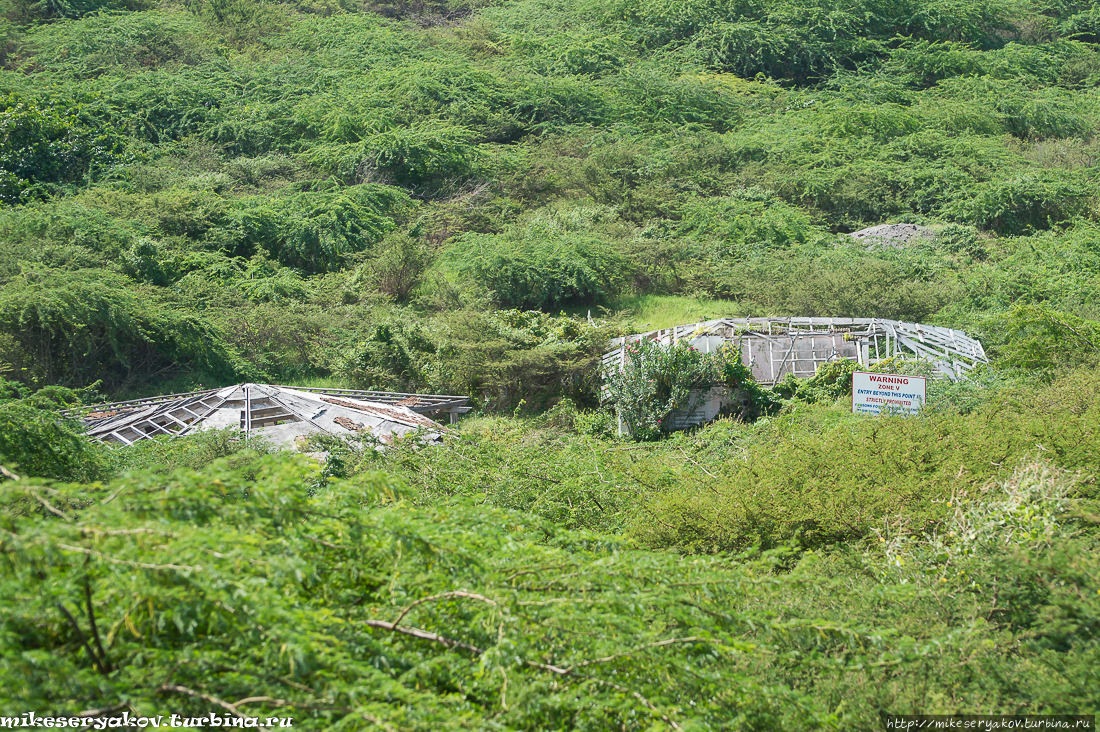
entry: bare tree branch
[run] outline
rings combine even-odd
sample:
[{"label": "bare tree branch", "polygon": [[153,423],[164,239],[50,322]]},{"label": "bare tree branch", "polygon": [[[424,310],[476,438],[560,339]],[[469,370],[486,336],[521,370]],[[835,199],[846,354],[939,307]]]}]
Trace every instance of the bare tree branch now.
[{"label": "bare tree branch", "polygon": [[478,647],[459,641],[454,640],[426,631],[409,627],[398,627],[394,624],[379,620],[368,620],[363,621],[369,626],[392,631],[418,638],[435,642],[448,646],[461,648],[480,656],[484,651]]},{"label": "bare tree branch", "polygon": [[479,600],[495,607],[497,603],[490,599],[481,595],[464,591],[450,591],[422,598],[415,601],[404,609],[401,612],[392,625],[397,626],[404,617],[415,607],[420,604],[427,602],[450,597],[460,597]]},{"label": "bare tree branch", "polygon": [[37,493],[38,492],[32,490],[27,492],[47,509],[51,512],[67,521],[72,521],[71,517],[54,507]]},{"label": "bare tree branch", "polygon": [[72,615],[62,603],[56,604],[70,623],[84,647],[90,659],[102,675],[107,675],[107,672],[102,662],[92,649],[86,637]]},{"label": "bare tree branch", "polygon": [[93,709],[80,712],[76,715],[79,718],[93,718],[103,716],[127,709],[128,708],[132,709],[128,703],[124,703],[100,709]]},{"label": "bare tree branch", "polygon": [[89,578],[85,574],[84,581],[85,597],[88,616],[92,635],[103,667],[109,672],[114,670],[112,665],[109,661],[102,645],[95,620],[92,602],[92,597]]},{"label": "bare tree branch", "polygon": [[[224,701],[210,695],[181,686],[172,684],[163,684],[155,691],[160,692],[171,692],[188,695],[194,697],[199,698],[222,707],[235,716],[244,719],[249,719],[246,715],[241,714],[234,706]],[[267,728],[261,726],[257,729],[266,730]]]},{"label": "bare tree branch", "polygon": [[172,570],[201,571],[201,567],[169,564],[161,565],[123,560],[114,558],[97,551],[85,548],[63,544],[57,544],[58,547],[66,550],[78,552],[98,557],[115,564],[138,567],[147,569],[160,570]]}]

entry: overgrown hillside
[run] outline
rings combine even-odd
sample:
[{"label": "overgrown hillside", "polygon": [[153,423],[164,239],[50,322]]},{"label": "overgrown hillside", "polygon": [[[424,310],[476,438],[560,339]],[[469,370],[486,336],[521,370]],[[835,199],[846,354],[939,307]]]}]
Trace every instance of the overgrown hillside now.
[{"label": "overgrown hillside", "polygon": [[[889,714],[1095,714],[1100,708],[1100,567],[1098,550],[1100,435],[1100,7],[1088,2],[832,0],[0,0],[0,714],[77,715],[104,723],[119,714],[283,718],[309,730],[880,730]],[[875,316],[961,327],[981,339],[993,361],[964,383],[936,382],[917,417],[851,415],[846,389],[852,364],[829,364],[812,379],[762,390],[735,364],[680,353],[682,363],[738,384],[747,402],[739,418],[669,435],[658,420],[624,440],[599,400],[595,364],[611,336],[709,318],[746,315]],[[229,429],[113,450],[87,442],[63,408],[243,381],[469,394],[478,409],[434,446],[317,436],[302,457]],[[881,223],[918,223],[930,234],[896,246],[846,236]],[[880,368],[918,373],[922,364],[890,361]]]},{"label": "overgrown hillside", "polygon": [[[993,350],[1007,339],[994,317],[1017,303],[1039,303],[1086,318],[1098,317],[1095,165],[1100,16],[1092,5],[1009,2],[748,3],[699,1],[453,2],[129,2],[8,0],[3,36],[0,249],[0,367],[25,384],[83,386],[101,380],[105,394],[145,393],[241,380],[336,382],[349,385],[471,393],[489,405],[542,404],[599,349],[585,329],[532,316],[489,314],[499,308],[635,313],[621,331],[661,318],[639,307],[647,297],[686,296],[685,316],[768,314],[879,316],[956,325],[975,330]],[[940,235],[905,248],[865,248],[841,234],[889,220],[926,224]]]}]

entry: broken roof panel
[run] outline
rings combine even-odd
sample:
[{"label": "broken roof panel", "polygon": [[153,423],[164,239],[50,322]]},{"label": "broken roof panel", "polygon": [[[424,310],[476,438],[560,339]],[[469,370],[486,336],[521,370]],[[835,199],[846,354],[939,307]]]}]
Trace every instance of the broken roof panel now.
[{"label": "broken roof panel", "polygon": [[444,395],[424,395],[300,388],[257,384],[241,384],[220,389],[98,405],[79,415],[85,423],[87,435],[94,440],[125,445],[159,436],[181,436],[200,430],[237,427],[249,435],[261,435],[277,445],[292,445],[298,437],[316,433],[343,435],[367,432],[385,441],[419,430],[440,432],[445,428],[423,414],[447,411],[453,416],[468,411],[468,398]]},{"label": "broken roof panel", "polygon": [[952,380],[962,380],[973,367],[988,360],[981,343],[958,330],[939,326],[871,318],[807,317],[773,317],[769,318],[726,318],[660,329],[613,340],[614,349],[603,356],[604,368],[615,368],[625,357],[622,344],[647,338],[669,345],[683,340],[707,352],[726,343],[738,343],[744,363],[749,366],[758,383],[773,385],[789,374],[803,378],[813,376],[821,364],[840,358],[849,358],[866,367],[888,358],[915,357],[929,361],[937,373]]}]

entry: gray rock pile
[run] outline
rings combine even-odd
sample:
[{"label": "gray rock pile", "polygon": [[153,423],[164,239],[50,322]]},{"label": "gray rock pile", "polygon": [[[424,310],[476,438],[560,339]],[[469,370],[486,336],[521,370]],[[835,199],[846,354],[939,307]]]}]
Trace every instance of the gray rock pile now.
[{"label": "gray rock pile", "polygon": [[886,248],[903,248],[909,245],[932,239],[935,233],[930,229],[913,224],[900,224],[884,224],[871,227],[848,234],[855,240],[864,244],[867,249]]}]

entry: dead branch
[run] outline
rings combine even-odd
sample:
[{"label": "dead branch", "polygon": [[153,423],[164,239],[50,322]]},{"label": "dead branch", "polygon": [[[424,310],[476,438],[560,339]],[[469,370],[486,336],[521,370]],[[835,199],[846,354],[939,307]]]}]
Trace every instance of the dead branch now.
[{"label": "dead branch", "polygon": [[391,623],[379,620],[368,620],[363,621],[369,626],[392,631],[418,638],[439,643],[446,646],[460,648],[471,652],[478,656],[485,652],[477,647],[463,642],[454,640],[426,631],[409,627],[398,627]]},{"label": "dead branch", "polygon": [[425,597],[415,601],[404,609],[400,613],[392,625],[397,626],[407,613],[420,604],[427,602],[450,597],[459,597],[479,600],[495,607],[497,603],[490,599],[481,595],[464,591],[450,591],[431,596]]},{"label": "dead branch", "polygon": [[50,503],[40,496],[37,492],[32,490],[27,492],[33,497],[42,505],[51,512],[67,521],[72,521],[71,517],[52,506]]},{"label": "dead branch", "polygon": [[[237,711],[236,707],[224,701],[210,695],[192,690],[182,686],[171,684],[163,684],[155,691],[160,692],[173,692],[199,698],[222,707],[235,716],[242,719],[247,719],[249,718]],[[258,729],[266,730],[267,728],[260,726]]]},{"label": "dead branch", "polygon": [[304,535],[305,538],[328,548],[339,550],[345,548],[340,546],[309,535]]},{"label": "dead branch", "polygon": [[80,712],[76,715],[79,718],[93,718],[103,716],[127,709],[132,707],[127,703],[124,703],[100,709],[93,709]]},{"label": "dead branch", "polygon": [[170,570],[201,571],[201,567],[169,564],[161,565],[123,560],[111,557],[100,552],[82,547],[78,547],[65,544],[57,544],[58,547],[65,550],[78,552],[98,557],[112,563],[117,564],[155,570]]}]

